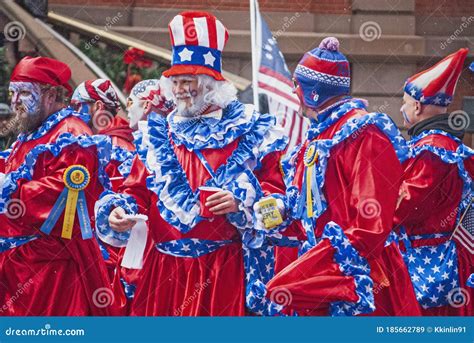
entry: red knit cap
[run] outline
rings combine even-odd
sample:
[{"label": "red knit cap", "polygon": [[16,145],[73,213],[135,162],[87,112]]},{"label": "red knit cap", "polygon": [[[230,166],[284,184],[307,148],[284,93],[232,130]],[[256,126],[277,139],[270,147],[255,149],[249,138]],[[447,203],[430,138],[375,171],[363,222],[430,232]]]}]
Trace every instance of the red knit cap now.
[{"label": "red knit cap", "polygon": [[68,90],[69,96],[72,92],[72,89],[68,82],[69,82],[71,75],[71,71],[68,65],[57,60],[45,57],[34,57],[26,56],[15,66],[10,79],[11,82],[36,82],[42,84],[46,84],[54,86],[63,86]]}]

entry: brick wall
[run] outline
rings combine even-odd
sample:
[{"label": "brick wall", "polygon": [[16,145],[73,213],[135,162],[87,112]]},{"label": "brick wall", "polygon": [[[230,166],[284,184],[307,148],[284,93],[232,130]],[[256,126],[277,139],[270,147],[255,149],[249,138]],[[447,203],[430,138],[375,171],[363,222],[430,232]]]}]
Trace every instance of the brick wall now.
[{"label": "brick wall", "polygon": [[[133,3],[137,7],[179,8],[182,9],[212,9],[217,8],[220,10],[239,10],[248,11],[249,4],[249,0],[176,0],[172,1],[154,0],[138,0],[134,1],[106,0],[49,0],[49,4],[60,4],[100,6],[125,6]],[[284,12],[305,11],[314,13],[335,14],[351,13],[351,0],[320,0],[316,1],[306,0],[295,0],[291,1],[285,0],[260,0],[259,4],[262,11],[279,11]]]},{"label": "brick wall", "polygon": [[431,15],[434,17],[441,17],[445,16],[450,17],[461,17],[465,16],[474,15],[474,1],[458,0],[439,0],[435,1],[431,0],[416,0],[415,5],[415,10],[417,14],[426,15]]},{"label": "brick wall", "polygon": [[[137,7],[151,7],[168,8],[173,7],[183,9],[209,9],[218,8],[221,10],[248,10],[249,0],[174,0],[170,1],[156,0],[138,0],[134,1],[118,0],[48,0],[52,4],[90,5],[93,6],[125,6],[129,4],[133,4]],[[313,13],[334,14],[350,14],[352,0],[295,0],[291,1],[285,0],[260,0],[259,3],[262,10],[267,11],[280,11],[284,12],[305,11]],[[474,1],[458,0],[415,0],[415,9],[416,13],[424,15],[431,15],[435,17],[447,16],[448,17],[460,17],[468,15],[474,15]],[[375,1],[384,1],[382,0],[372,0]]]}]

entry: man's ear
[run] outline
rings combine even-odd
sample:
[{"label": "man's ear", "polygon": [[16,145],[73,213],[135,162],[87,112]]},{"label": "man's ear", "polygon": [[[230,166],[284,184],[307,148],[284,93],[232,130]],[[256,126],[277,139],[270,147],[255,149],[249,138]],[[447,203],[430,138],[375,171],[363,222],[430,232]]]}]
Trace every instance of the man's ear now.
[{"label": "man's ear", "polygon": [[420,101],[415,101],[415,109],[414,113],[417,117],[418,116],[421,114],[422,110],[422,105]]},{"label": "man's ear", "polygon": [[96,101],[95,103],[96,107],[95,105],[97,111],[101,111],[105,110],[105,104],[100,100]]},{"label": "man's ear", "polygon": [[152,108],[152,104],[150,100],[145,100],[143,111],[144,115],[148,115],[151,112]]},{"label": "man's ear", "polygon": [[53,105],[56,101],[57,95],[57,89],[53,87],[46,91],[45,96],[46,100],[49,105]]}]

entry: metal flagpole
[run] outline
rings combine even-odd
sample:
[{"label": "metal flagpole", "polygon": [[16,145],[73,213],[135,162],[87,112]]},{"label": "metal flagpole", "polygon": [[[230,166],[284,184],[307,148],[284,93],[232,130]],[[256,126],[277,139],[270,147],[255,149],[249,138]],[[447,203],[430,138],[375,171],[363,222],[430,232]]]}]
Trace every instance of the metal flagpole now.
[{"label": "metal flagpole", "polygon": [[255,109],[259,112],[259,105],[258,86],[258,82],[257,78],[258,72],[258,64],[259,62],[257,58],[258,54],[257,39],[257,32],[256,27],[257,23],[256,8],[256,0],[249,0],[250,8],[251,37],[251,43],[252,65],[252,80],[253,96]]}]

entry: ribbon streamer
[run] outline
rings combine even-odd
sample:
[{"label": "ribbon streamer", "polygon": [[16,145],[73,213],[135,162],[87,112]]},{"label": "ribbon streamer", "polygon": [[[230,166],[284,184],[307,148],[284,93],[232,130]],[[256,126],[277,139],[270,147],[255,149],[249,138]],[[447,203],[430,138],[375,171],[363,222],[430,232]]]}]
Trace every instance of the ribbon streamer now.
[{"label": "ribbon streamer", "polygon": [[79,165],[72,165],[66,169],[63,175],[63,179],[65,186],[53,207],[48,217],[41,227],[41,232],[49,235],[63,212],[64,210],[64,218],[61,237],[67,239],[71,239],[74,223],[76,211],[77,211],[83,240],[92,238],[92,233],[85,195],[83,191],[88,185],[90,181],[90,175],[86,167]]}]

